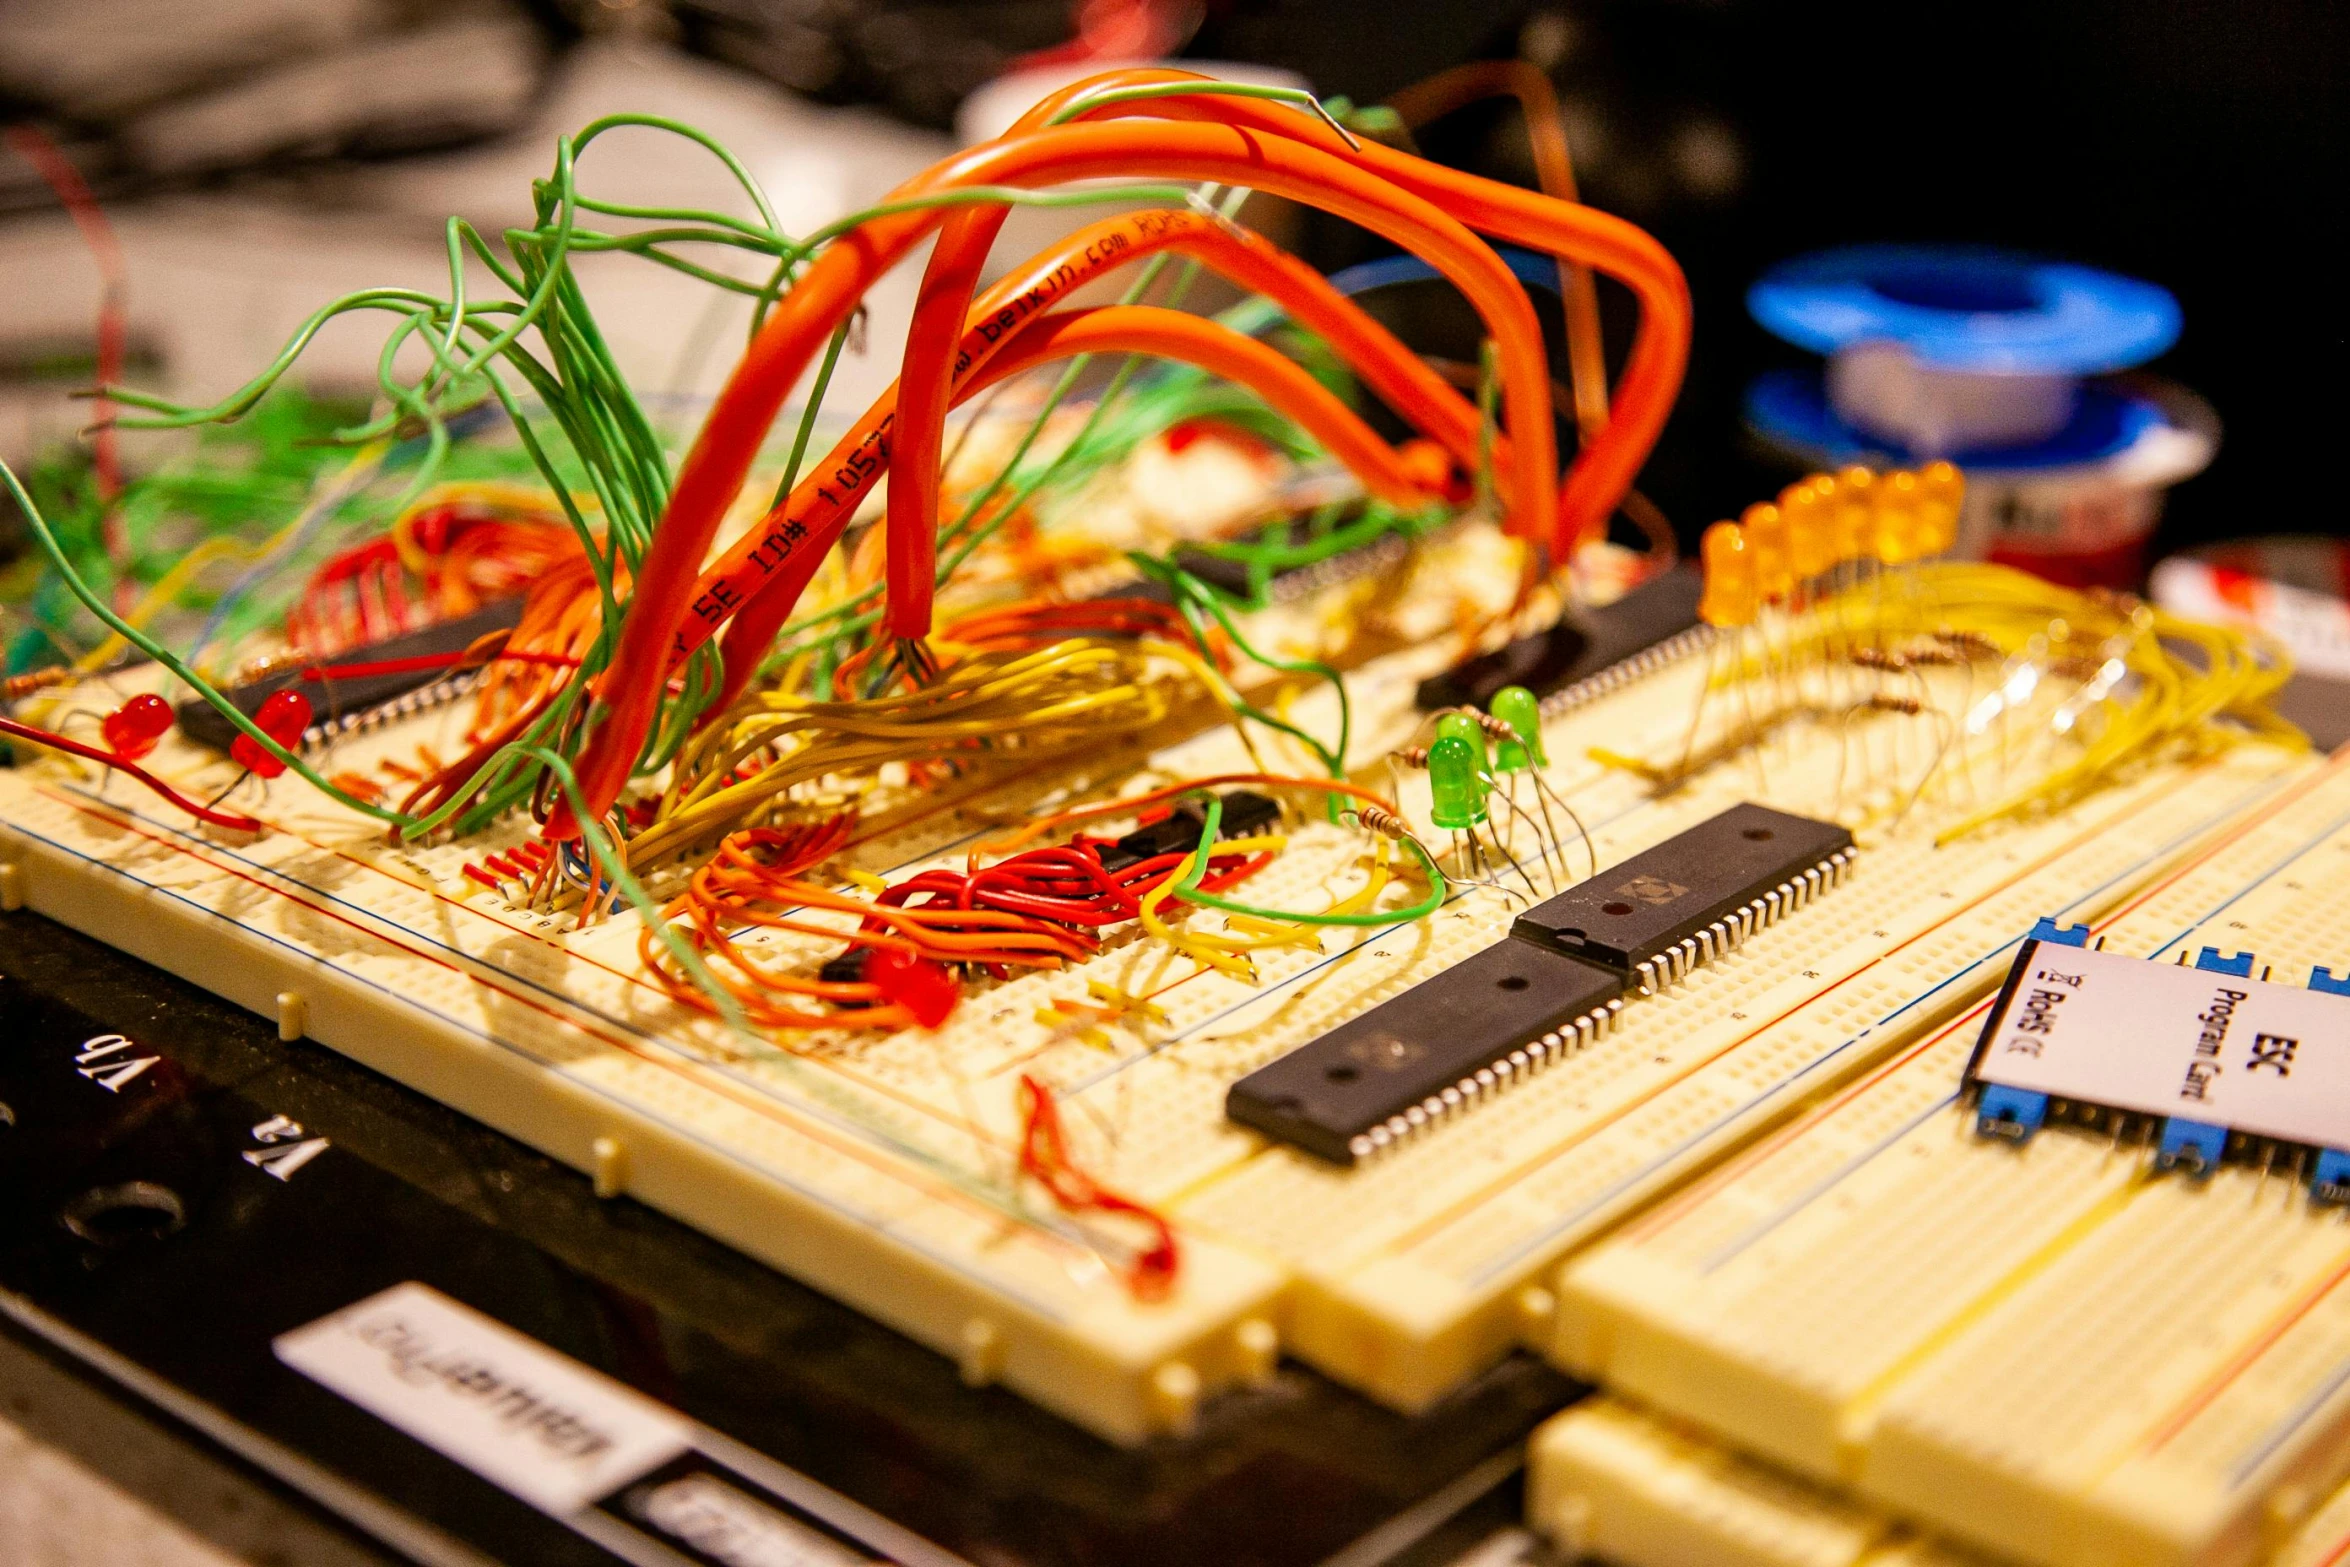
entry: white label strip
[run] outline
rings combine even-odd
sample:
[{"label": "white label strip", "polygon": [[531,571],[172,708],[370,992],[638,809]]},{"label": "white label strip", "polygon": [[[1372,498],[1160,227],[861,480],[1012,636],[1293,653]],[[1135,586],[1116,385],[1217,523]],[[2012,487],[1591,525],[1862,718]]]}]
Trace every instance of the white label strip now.
[{"label": "white label strip", "polygon": [[877,1558],[842,1545],[713,1476],[698,1473],[658,1484],[635,1504],[642,1517],[662,1533],[729,1567],[871,1567]]},{"label": "white label strip", "polygon": [[1978,1080],[2133,1112],[2212,1123],[2240,1131],[2319,1147],[2350,1148],[2350,997],[2041,941],[2012,995],[1994,1018],[1973,1073]]},{"label": "white label strip", "polygon": [[667,1408],[424,1285],[403,1283],[273,1341],[278,1359],[522,1499],[561,1518],[689,1450],[692,1423]]}]

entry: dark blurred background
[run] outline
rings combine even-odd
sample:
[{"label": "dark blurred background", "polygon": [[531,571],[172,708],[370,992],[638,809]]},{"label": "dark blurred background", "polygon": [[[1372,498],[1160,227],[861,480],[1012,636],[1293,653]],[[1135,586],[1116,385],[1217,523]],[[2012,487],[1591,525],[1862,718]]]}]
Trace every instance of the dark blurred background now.
[{"label": "dark blurred background", "polygon": [[[2320,0],[1988,0],[1965,5],[1786,6],[1751,0],[1463,0],[1410,6],[1358,0],[1032,0],[961,4],[858,0],[256,0],[205,7],[158,0],[5,0],[0,5],[0,79],[10,115],[47,129],[116,213],[188,214],[204,198],[360,211],[384,192],[429,245],[435,185],[383,183],[386,165],[472,169],[455,148],[508,146],[535,168],[585,53],[692,58],[782,102],[865,107],[784,138],[786,160],[828,157],[823,137],[907,134],[891,166],[939,149],[965,95],[1023,59],[1137,52],[1276,65],[1362,104],[1464,59],[1524,56],[1558,82],[1585,197],[1654,231],[1686,266],[1698,304],[1695,358],[1679,413],[1643,484],[1688,534],[1784,479],[1739,432],[1739,394],[1758,368],[1795,360],[1747,321],[1742,291],[1773,260],[1849,240],[1977,241],[2019,247],[2158,280],[2181,299],[2186,335],[2156,368],[2208,397],[2226,425],[2218,462],[2176,494],[2163,527],[2165,546],[2251,532],[2339,530],[2336,496],[2324,483],[2343,413],[2344,325],[2338,298],[2345,6]],[[1422,140],[1428,152],[1508,178],[1532,179],[1524,134],[1501,110],[1463,112]],[[10,159],[0,201],[21,223],[56,220],[48,190]],[[1309,223],[1300,243],[1325,267],[1368,255],[1365,240],[1333,223]],[[0,308],[0,358],[30,363],[39,345],[10,345]]]}]

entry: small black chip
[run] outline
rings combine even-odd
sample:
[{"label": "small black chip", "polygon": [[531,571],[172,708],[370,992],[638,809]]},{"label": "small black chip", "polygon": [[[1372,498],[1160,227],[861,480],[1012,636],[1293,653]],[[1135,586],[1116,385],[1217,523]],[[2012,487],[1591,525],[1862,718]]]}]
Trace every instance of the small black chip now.
[{"label": "small black chip", "polygon": [[821,966],[818,975],[819,982],[831,984],[851,984],[863,982],[871,948],[857,947],[834,957]]},{"label": "small black chip", "polygon": [[[1098,851],[1104,868],[1113,871],[1168,854],[1187,853],[1197,847],[1205,824],[1205,810],[1198,800],[1185,800],[1163,819],[1139,828]],[[1222,811],[1219,822],[1220,840],[1256,835],[1279,821],[1280,805],[1266,796],[1238,790],[1220,796]]]},{"label": "small black chip", "polygon": [[[396,668],[352,676],[333,676],[335,666],[390,665],[462,654],[481,638],[517,627],[524,603],[519,597],[495,601],[476,612],[315,660],[327,679],[310,678],[303,667],[289,668],[231,688],[222,693],[249,718],[257,715],[266,697],[281,689],[293,689],[307,699],[316,717],[298,750],[364,725],[372,715],[448,677],[445,667]],[[241,733],[208,702],[192,700],[179,703],[176,710],[182,732],[192,741],[226,752]]]},{"label": "small black chip", "polygon": [[1481,1101],[1584,1045],[1611,1026],[1625,983],[1620,976],[1526,941],[1504,940],[1243,1078],[1228,1090],[1227,1116],[1326,1160],[1349,1166]]},{"label": "small black chip", "polygon": [[1747,937],[1838,881],[1852,854],[1852,837],[1842,826],[1742,803],[1527,911],[1515,921],[1512,934],[1626,975],[1646,994],[1678,979],[1695,965],[1741,944]]}]

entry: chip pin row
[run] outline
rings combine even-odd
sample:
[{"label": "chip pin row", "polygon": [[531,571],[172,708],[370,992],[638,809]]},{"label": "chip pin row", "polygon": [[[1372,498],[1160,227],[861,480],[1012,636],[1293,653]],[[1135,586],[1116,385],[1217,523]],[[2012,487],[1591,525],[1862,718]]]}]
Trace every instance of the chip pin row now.
[{"label": "chip pin row", "polygon": [[1742,947],[1756,933],[1806,905],[1822,892],[1839,884],[1855,853],[1849,847],[1768,892],[1663,953],[1638,965],[1634,972],[1640,994],[1648,997],[1681,982],[1696,968]]},{"label": "chip pin row", "polygon": [[1541,700],[1539,712],[1546,723],[1601,698],[1707,645],[1718,634],[1715,628],[1701,623],[1608,667]]},{"label": "chip pin row", "polygon": [[1550,1031],[1366,1132],[1350,1139],[1349,1151],[1358,1161],[1383,1153],[1524,1079],[1542,1072],[1555,1062],[1616,1031],[1625,1002],[1619,997],[1556,1030]]},{"label": "chip pin row", "polygon": [[1291,603],[1340,582],[1385,571],[1400,563],[1409,554],[1411,545],[1399,536],[1389,535],[1373,543],[1282,575],[1267,585],[1267,596],[1276,604]]},{"label": "chip pin row", "polygon": [[370,732],[396,721],[454,701],[469,693],[480,682],[482,671],[469,670],[434,681],[379,704],[349,712],[333,714],[305,730],[297,749],[307,752],[327,742]]}]

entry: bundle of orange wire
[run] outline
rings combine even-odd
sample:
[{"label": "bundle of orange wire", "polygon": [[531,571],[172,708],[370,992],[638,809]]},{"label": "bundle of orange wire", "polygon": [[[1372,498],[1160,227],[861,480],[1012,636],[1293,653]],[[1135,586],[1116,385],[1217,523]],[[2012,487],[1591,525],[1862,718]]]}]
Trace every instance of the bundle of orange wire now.
[{"label": "bundle of orange wire", "polygon": [[386,534],[339,553],[316,569],[286,621],[287,640],[298,650],[314,655],[338,652],[474,612],[487,603],[521,594],[555,564],[580,555],[577,539],[555,513],[460,497],[429,502],[403,514]]},{"label": "bundle of orange wire", "polygon": [[[888,631],[915,640],[930,630],[943,424],[948,407],[1005,375],[1072,353],[1122,349],[1185,359],[1244,383],[1303,425],[1382,497],[1425,498],[1422,479],[1348,410],[1318,402],[1290,363],[1221,327],[1136,306],[1086,312],[1045,310],[1082,269],[1061,259],[1022,293],[973,306],[979,271],[1007,209],[998,203],[943,209],[896,203],[817,256],[771,314],[711,410],[647,552],[612,670],[602,682],[603,719],[579,755],[584,804],[599,814],[618,796],[648,732],[673,663],[731,617],[725,648],[730,681],[748,678],[873,478],[895,463],[887,516]],[[1426,258],[1465,292],[1495,339],[1509,438],[1495,486],[1518,534],[1557,556],[1604,527],[1660,430],[1687,357],[1689,306],[1680,270],[1649,236],[1613,217],[1354,140],[1295,109],[1223,93],[1184,72],[1140,68],[1107,73],[1045,99],[1006,136],[945,161],[899,189],[912,200],[979,185],[1039,186],[1102,176],[1223,181],[1289,197],[1363,225]],[[701,571],[714,534],[790,389],[867,289],[931,232],[938,231],[897,388],[814,473],[815,494],[791,496],[733,552]],[[1632,288],[1643,315],[1604,429],[1584,442],[1563,488],[1558,486],[1547,364],[1531,307],[1503,264],[1471,228],[1606,272]],[[1326,338],[1365,380],[1456,456],[1464,402],[1415,360],[1288,258],[1217,223],[1177,224],[1151,218],[1179,236],[1156,247],[1130,239],[1099,254],[1111,266],[1169,247],[1237,271]],[[545,829],[553,839],[577,835],[570,811],[558,808]]]},{"label": "bundle of orange wire", "polygon": [[[923,1021],[912,1006],[872,980],[838,983],[789,972],[781,965],[803,960],[784,956],[765,963],[740,938],[753,929],[790,932],[846,941],[852,949],[905,953],[935,964],[982,964],[1002,968],[1054,968],[1089,955],[1095,943],[1052,921],[990,909],[931,905],[917,908],[890,907],[837,891],[803,877],[844,843],[855,818],[843,815],[821,824],[750,828],[730,834],[664,914],[711,963],[710,970],[753,1025],[774,1028],[856,1027],[898,1029]],[[676,963],[649,927],[640,934],[640,956],[672,996],[697,1010],[715,1013],[714,1003]],[[864,922],[853,930],[799,916],[811,910],[856,915]],[[784,996],[848,1010],[808,1011],[786,1003]]]},{"label": "bundle of orange wire", "polygon": [[[823,823],[746,829],[729,835],[664,914],[712,964],[711,973],[743,1009],[747,1021],[772,1027],[848,1026],[890,1029],[941,1022],[956,992],[938,983],[950,966],[978,967],[1003,978],[1014,968],[1053,968],[1097,953],[1101,928],[1137,918],[1145,894],[1185,870],[1189,853],[1168,853],[1107,870],[1099,841],[1080,836],[1068,846],[1033,850],[982,868],[928,870],[866,899],[813,883],[805,874],[844,844],[855,818],[844,814]],[[895,955],[900,965],[875,977],[813,979],[758,960],[740,938],[752,927],[843,939],[850,954]],[[671,965],[671,955],[649,928],[640,934],[640,952],[673,996],[706,1012],[711,1000]],[[1222,891],[1262,869],[1271,854],[1214,853],[1202,886]],[[861,916],[855,930],[795,917],[810,909]],[[798,1011],[777,998],[792,997],[848,1009],[824,1013]],[[906,958],[937,966],[936,975],[905,969]],[[911,994],[923,982],[930,986],[928,1002]]]}]

